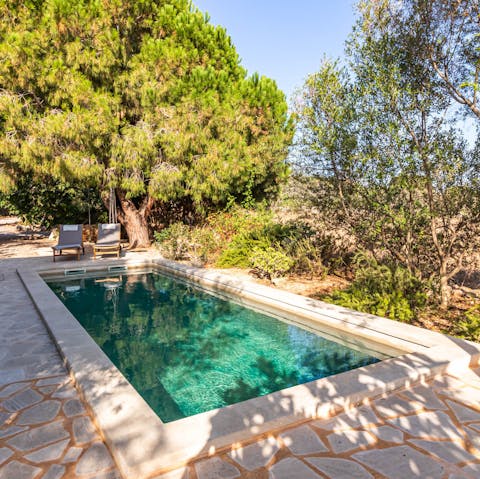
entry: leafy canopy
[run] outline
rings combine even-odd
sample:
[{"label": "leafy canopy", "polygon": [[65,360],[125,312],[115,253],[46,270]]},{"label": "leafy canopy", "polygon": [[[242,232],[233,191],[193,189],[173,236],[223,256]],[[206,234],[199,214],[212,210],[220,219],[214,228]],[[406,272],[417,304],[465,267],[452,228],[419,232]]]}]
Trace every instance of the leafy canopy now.
[{"label": "leafy canopy", "polygon": [[79,181],[106,189],[114,187],[138,205],[147,196],[161,202],[189,201],[199,211],[247,198],[259,199],[276,193],[279,184],[288,172],[284,161],[293,130],[284,96],[273,80],[255,75],[248,77],[225,30],[211,25],[206,16],[193,7],[188,0],[82,0],[14,1],[0,0],[0,179],[4,189],[13,185],[15,171],[33,171],[69,181]]}]

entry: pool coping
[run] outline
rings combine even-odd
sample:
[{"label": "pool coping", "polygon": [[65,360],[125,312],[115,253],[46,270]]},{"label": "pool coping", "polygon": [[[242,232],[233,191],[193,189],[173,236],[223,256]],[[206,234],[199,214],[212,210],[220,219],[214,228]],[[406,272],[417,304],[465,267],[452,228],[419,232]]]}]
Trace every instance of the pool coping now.
[{"label": "pool coping", "polygon": [[375,398],[445,372],[457,372],[478,362],[480,358],[480,345],[391,320],[350,310],[245,280],[236,279],[214,270],[202,269],[162,259],[144,260],[132,259],[114,260],[84,260],[77,263],[78,267],[86,267],[90,271],[101,271],[112,265],[124,265],[131,268],[154,267],[220,293],[234,294],[242,301],[266,312],[295,314],[306,323],[321,324],[341,332],[345,331],[407,352],[402,355],[360,368],[286,389],[169,423],[163,423],[50,289],[40,275],[66,269],[61,264],[16,270],[19,275],[87,404],[124,477],[143,479],[180,467],[192,460],[252,441],[286,427],[314,418],[326,417],[341,410],[353,408],[367,399]]}]

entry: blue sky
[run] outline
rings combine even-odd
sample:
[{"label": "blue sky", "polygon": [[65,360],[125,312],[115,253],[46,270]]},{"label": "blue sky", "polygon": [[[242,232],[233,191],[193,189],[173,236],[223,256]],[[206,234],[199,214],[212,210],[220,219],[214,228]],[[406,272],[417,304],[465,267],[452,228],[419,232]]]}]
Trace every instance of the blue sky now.
[{"label": "blue sky", "polygon": [[324,55],[331,57],[343,56],[344,43],[354,23],[354,0],[193,0],[194,4],[203,12],[208,12],[211,18],[211,23],[225,27],[233,42],[242,60],[242,65],[251,73],[256,72],[274,79],[282,90],[290,97],[296,87],[300,87],[307,75],[317,70]]}]

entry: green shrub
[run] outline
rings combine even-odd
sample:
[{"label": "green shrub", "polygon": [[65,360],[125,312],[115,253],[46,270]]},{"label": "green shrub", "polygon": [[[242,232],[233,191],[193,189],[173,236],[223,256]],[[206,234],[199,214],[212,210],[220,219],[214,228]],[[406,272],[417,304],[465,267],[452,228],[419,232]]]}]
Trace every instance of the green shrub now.
[{"label": "green shrub", "polygon": [[251,258],[254,250],[265,249],[271,246],[270,242],[266,237],[257,238],[244,235],[236,235],[228,245],[221,253],[216,263],[218,267],[226,268],[231,267],[247,268],[251,267]]},{"label": "green shrub", "polygon": [[465,320],[459,322],[457,334],[462,338],[476,342],[480,342],[480,305],[476,305],[476,306],[468,310],[465,314]]},{"label": "green shrub", "polygon": [[279,248],[274,248],[270,246],[264,249],[260,248],[254,249],[251,255],[251,264],[254,269],[258,271],[260,275],[272,280],[276,277],[283,276],[290,270],[294,263],[294,260],[286,254]]},{"label": "green shrub", "polygon": [[191,232],[190,227],[182,223],[173,223],[173,224],[159,232],[154,232],[154,239],[163,256],[168,259],[177,260],[183,260],[191,258],[189,253],[191,242]]},{"label": "green shrub", "polygon": [[363,312],[384,316],[404,322],[409,322],[415,318],[417,310],[426,304],[427,296],[427,288],[425,284],[414,276],[406,269],[397,265],[380,264],[374,259],[360,253],[355,260],[357,267],[355,279],[348,289],[334,292],[322,299],[326,301]]}]

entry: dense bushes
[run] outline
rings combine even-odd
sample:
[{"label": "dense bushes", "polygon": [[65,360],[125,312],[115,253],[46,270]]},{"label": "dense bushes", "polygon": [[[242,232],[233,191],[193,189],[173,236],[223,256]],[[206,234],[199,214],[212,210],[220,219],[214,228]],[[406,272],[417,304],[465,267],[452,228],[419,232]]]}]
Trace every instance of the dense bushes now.
[{"label": "dense bushes", "polygon": [[356,269],[355,279],[347,289],[334,292],[330,295],[323,298],[324,300],[363,312],[384,316],[404,322],[410,322],[416,315],[417,311],[425,305],[427,300],[427,286],[415,277],[406,269],[401,266],[393,265],[379,264],[375,259],[364,254],[358,254],[355,259]]},{"label": "dense bushes", "polygon": [[480,342],[480,305],[476,305],[476,306],[468,310],[465,314],[465,320],[459,321],[456,333],[462,338],[476,342]]},{"label": "dense bushes", "polygon": [[223,268],[233,267],[250,268],[257,274],[271,279],[289,272],[300,274],[319,274],[325,272],[320,253],[319,238],[311,228],[300,222],[279,223],[274,220],[272,213],[262,210],[251,210],[237,208],[231,211],[216,214],[209,217],[204,225],[199,227],[190,227],[181,223],[175,223],[154,235],[158,246],[165,257],[178,260],[191,260],[197,262],[206,263]]}]

